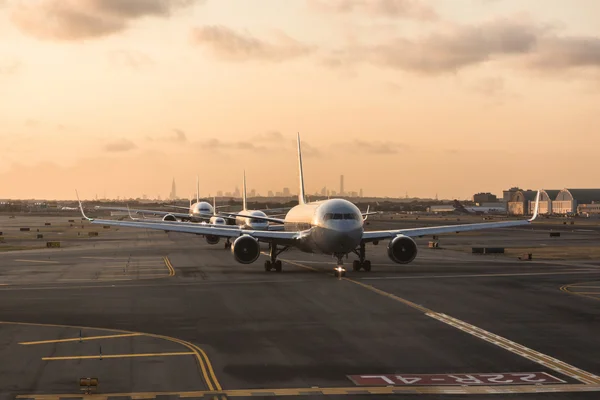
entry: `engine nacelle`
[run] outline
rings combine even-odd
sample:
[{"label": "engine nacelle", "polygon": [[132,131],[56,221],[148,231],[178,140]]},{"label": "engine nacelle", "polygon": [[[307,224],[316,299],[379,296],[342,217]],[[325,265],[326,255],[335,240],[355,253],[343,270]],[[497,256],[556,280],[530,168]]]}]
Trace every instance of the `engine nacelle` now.
[{"label": "engine nacelle", "polygon": [[416,243],[412,238],[402,235],[398,235],[388,243],[387,252],[390,259],[395,262],[401,264],[406,264],[412,262],[415,258],[418,252]]},{"label": "engine nacelle", "polygon": [[166,214],[162,219],[162,221],[178,221],[176,217],[174,215],[170,214]]},{"label": "engine nacelle", "polygon": [[208,244],[215,245],[219,243],[220,239],[220,237],[213,235],[206,235],[205,237]]},{"label": "engine nacelle", "polygon": [[252,263],[257,260],[260,254],[260,245],[258,241],[254,237],[247,235],[242,235],[235,240],[232,245],[231,248],[232,253],[236,261],[243,264],[248,264]]}]

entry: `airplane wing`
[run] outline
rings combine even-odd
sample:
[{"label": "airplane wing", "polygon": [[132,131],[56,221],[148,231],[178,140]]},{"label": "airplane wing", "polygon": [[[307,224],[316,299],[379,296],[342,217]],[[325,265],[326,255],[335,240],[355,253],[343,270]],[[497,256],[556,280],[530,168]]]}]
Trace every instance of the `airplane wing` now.
[{"label": "airplane wing", "polygon": [[[178,218],[190,218],[190,213],[182,213],[166,211],[152,210],[136,209],[132,209],[121,207],[112,207],[96,206],[95,209],[102,210],[118,211],[127,212],[131,212],[135,214],[141,214],[159,216],[172,215]],[[207,214],[207,217],[210,217],[212,215]]]},{"label": "airplane wing", "polygon": [[539,201],[540,193],[539,190],[536,199],[534,214],[529,220],[520,220],[497,222],[452,225],[428,227],[395,230],[375,231],[368,231],[364,232],[362,238],[363,242],[371,242],[391,238],[400,235],[411,237],[449,233],[454,233],[487,229],[505,228],[528,225],[537,218],[539,210]]},{"label": "airplane wing", "polygon": [[80,201],[79,208],[83,217],[93,224],[157,230],[186,233],[200,235],[209,235],[230,238],[235,238],[244,235],[249,235],[260,241],[281,244],[290,244],[302,239],[308,232],[303,231],[287,232],[289,231],[247,230],[236,228],[228,228],[218,227],[209,224],[195,223],[169,222],[163,222],[121,221],[89,218],[84,214],[83,206]]},{"label": "airplane wing", "polygon": [[278,224],[284,224],[285,220],[280,218],[266,217],[252,215],[242,214],[230,213],[225,214],[231,217],[242,217],[254,219],[262,221],[275,223]]}]

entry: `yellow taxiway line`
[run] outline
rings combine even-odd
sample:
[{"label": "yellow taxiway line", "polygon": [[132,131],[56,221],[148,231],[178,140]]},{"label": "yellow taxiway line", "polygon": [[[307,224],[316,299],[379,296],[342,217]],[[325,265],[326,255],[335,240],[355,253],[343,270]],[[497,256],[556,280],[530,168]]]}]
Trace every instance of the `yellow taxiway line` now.
[{"label": "yellow taxiway line", "polygon": [[18,259],[16,259],[13,261],[20,262],[26,262],[37,263],[41,263],[56,264],[60,262],[58,261],[40,260],[19,259]]},{"label": "yellow taxiway line", "polygon": [[44,361],[75,360],[84,359],[103,359],[126,358],[149,357],[179,356],[188,355],[195,355],[195,352],[172,352],[170,353],[153,353],[113,354],[103,355],[103,354],[83,356],[71,356],[49,357],[42,357],[43,362]]},{"label": "yellow taxiway line", "polygon": [[[544,393],[600,392],[600,385],[566,384],[557,384],[553,385],[523,385],[489,386],[463,386],[459,387],[439,386],[416,386],[408,385],[404,386],[328,387],[294,388],[268,388],[242,389],[215,391],[165,392],[112,393],[84,395],[87,400],[98,400],[110,397],[124,397],[132,399],[154,399],[158,396],[171,396],[183,398],[202,398],[206,396],[251,397],[303,396],[312,395],[320,395],[324,396],[339,395],[360,395],[419,394],[460,394],[464,395],[475,394],[502,394],[509,395],[513,394]],[[72,393],[68,394],[35,394],[17,395],[16,399],[55,400],[70,398],[82,398],[82,393]]]},{"label": "yellow taxiway line", "polygon": [[74,342],[95,340],[108,339],[127,337],[142,336],[142,334],[138,333],[131,333],[129,334],[108,335],[104,336],[96,336],[76,338],[63,339],[53,340],[37,341],[27,342],[20,342],[19,345],[29,345],[50,344],[55,343]]},{"label": "yellow taxiway line", "polygon": [[164,259],[165,264],[167,267],[169,271],[169,276],[175,276],[175,271],[168,257],[165,256]]}]

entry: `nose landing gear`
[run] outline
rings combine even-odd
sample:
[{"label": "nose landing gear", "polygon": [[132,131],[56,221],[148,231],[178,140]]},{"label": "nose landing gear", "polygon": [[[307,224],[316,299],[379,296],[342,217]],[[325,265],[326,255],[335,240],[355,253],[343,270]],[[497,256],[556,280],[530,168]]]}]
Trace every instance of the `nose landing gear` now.
[{"label": "nose landing gear", "polygon": [[353,271],[359,271],[362,269],[367,272],[371,271],[371,264],[370,260],[365,259],[366,255],[365,244],[366,243],[362,242],[359,247],[358,250],[354,250],[354,252],[359,258],[359,260],[354,260],[353,263]]},{"label": "nose landing gear", "polygon": [[340,278],[345,277],[346,273],[346,271],[344,267],[343,266],[343,260],[344,254],[336,254],[337,260],[337,265],[335,269],[334,270],[334,275],[336,278]]},{"label": "nose landing gear", "polygon": [[231,243],[229,238],[227,238],[226,243],[225,241],[224,247],[226,250],[231,249],[232,245],[232,243]]}]

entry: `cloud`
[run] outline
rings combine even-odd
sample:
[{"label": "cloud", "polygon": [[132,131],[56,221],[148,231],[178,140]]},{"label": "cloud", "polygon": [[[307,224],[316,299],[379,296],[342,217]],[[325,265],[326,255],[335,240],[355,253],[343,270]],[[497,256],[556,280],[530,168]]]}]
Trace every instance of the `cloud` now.
[{"label": "cloud", "polygon": [[402,18],[422,20],[434,20],[438,18],[437,14],[434,9],[422,1],[418,0],[309,0],[309,6],[314,9],[319,11],[343,14],[353,13],[353,12],[377,16],[393,18]]},{"label": "cloud", "polygon": [[256,38],[247,32],[240,33],[223,26],[204,26],[194,28],[192,32],[192,42],[197,45],[207,48],[218,58],[229,61],[237,61],[258,60],[278,62],[300,57],[312,53],[312,48],[284,34],[276,35],[274,42],[270,42]]},{"label": "cloud", "polygon": [[105,152],[125,152],[133,150],[137,148],[136,144],[129,140],[125,139],[121,139],[107,144],[104,148]]},{"label": "cloud", "polygon": [[567,37],[551,36],[541,39],[536,53],[532,55],[531,60],[529,64],[532,68],[546,70],[559,70],[575,68],[591,67],[600,68],[600,37],[593,37],[575,36]]},{"label": "cloud", "polygon": [[116,50],[108,53],[108,57],[110,62],[118,66],[122,66],[138,70],[146,66],[152,65],[154,63],[152,59],[147,55],[141,52],[129,50]]},{"label": "cloud", "polygon": [[476,26],[456,26],[446,32],[434,33],[415,40],[400,38],[387,43],[373,46],[364,49],[364,53],[372,63],[409,71],[432,74],[447,72],[453,72],[465,67],[485,62],[496,57],[526,54],[534,50],[537,42],[538,29],[528,24],[502,19]]},{"label": "cloud", "polygon": [[167,18],[176,10],[200,2],[195,0],[39,0],[35,1],[20,0],[12,8],[12,22],[24,33],[40,39],[67,41],[101,37],[123,31],[128,28],[130,21],[144,17],[154,17]]},{"label": "cloud", "polygon": [[391,155],[400,153],[400,152],[409,150],[409,146],[405,144],[391,141],[371,141],[355,140],[351,142],[335,145],[335,147],[341,147],[348,150],[351,150],[357,153],[364,153],[380,155]]}]

